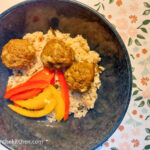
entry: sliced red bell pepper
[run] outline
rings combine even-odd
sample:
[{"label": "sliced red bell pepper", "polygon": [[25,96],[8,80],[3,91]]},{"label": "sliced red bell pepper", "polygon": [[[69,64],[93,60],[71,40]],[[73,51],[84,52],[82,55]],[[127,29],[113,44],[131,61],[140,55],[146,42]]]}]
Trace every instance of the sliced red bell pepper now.
[{"label": "sliced red bell pepper", "polygon": [[40,92],[41,94],[42,89],[33,89],[29,90],[22,92],[16,94],[10,97],[10,100],[14,101],[19,100],[26,100],[35,96],[39,94]]},{"label": "sliced red bell pepper", "polygon": [[70,105],[69,92],[68,86],[64,76],[63,72],[59,71],[57,71],[58,79],[60,84],[62,96],[64,100],[65,104],[65,111],[64,120],[67,120],[69,115],[69,109]]},{"label": "sliced red bell pepper", "polygon": [[[38,88],[38,84],[37,87],[37,88],[36,87],[35,86],[34,91],[31,92],[31,91],[29,92],[29,91],[28,89],[29,94],[28,92],[27,94],[27,90],[26,90],[26,94],[23,96],[22,94],[20,98],[20,95],[22,93],[19,92],[18,94],[18,90],[15,89],[17,89],[22,87],[22,88],[26,85],[28,84],[31,85],[34,80],[36,85],[36,83],[40,84],[41,83],[37,81],[43,81],[48,83],[46,84],[54,84],[55,78],[55,71],[53,70],[51,71],[47,69],[42,69],[42,70],[36,73],[24,83],[19,85],[14,88],[10,89],[11,88],[7,88],[6,93],[4,96],[4,98],[10,98],[10,97],[14,100],[19,100],[21,98],[25,99],[26,98],[32,98],[28,96],[36,96],[35,94],[37,93],[38,95],[39,91],[38,93],[39,89],[41,89],[43,88],[40,88],[42,87]],[[10,91],[12,92],[11,95],[9,95]],[[21,92],[24,92],[23,90],[23,88]],[[15,95],[15,97],[13,97],[11,96]],[[35,93],[35,90],[36,88],[37,90],[36,91]],[[30,88],[30,90],[33,90],[31,88]],[[16,90],[15,92],[14,94],[14,90]],[[19,94],[18,96],[16,95]]]},{"label": "sliced red bell pepper", "polygon": [[15,106],[20,107],[18,104],[14,104]]},{"label": "sliced red bell pepper", "polygon": [[43,80],[49,83],[50,83],[53,78],[55,74],[55,71],[53,70],[51,71],[45,68],[46,69],[43,69],[40,71],[36,73],[30,78],[26,81],[29,82],[39,80]]},{"label": "sliced red bell pepper", "polygon": [[36,88],[40,89],[43,89],[47,87],[48,87],[49,83],[48,83],[45,81],[41,80],[37,80],[37,81],[26,82],[15,87],[11,89],[5,93],[4,98],[9,98],[14,95],[18,93],[19,93],[33,89],[38,89]]},{"label": "sliced red bell pepper", "polygon": [[51,79],[50,84],[53,85],[54,85],[55,81],[55,75],[54,73],[54,77]]}]

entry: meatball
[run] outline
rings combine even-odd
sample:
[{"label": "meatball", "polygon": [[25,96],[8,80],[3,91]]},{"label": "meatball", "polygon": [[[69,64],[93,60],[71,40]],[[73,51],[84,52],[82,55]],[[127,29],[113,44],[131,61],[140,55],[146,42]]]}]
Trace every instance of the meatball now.
[{"label": "meatball", "polygon": [[61,40],[53,39],[49,41],[44,48],[41,54],[41,60],[43,63],[45,67],[50,68],[56,68],[58,69],[70,66],[74,60],[74,54],[73,50],[62,41]]},{"label": "meatball", "polygon": [[94,77],[94,64],[90,63],[82,62],[75,62],[71,67],[66,70],[65,75],[66,80],[70,88],[74,91],[84,92],[87,91],[90,86],[91,86],[91,82],[93,81]]},{"label": "meatball", "polygon": [[24,39],[13,39],[11,40],[3,47],[1,56],[3,64],[7,67],[11,69],[21,69],[25,68],[32,62],[35,57],[35,52],[34,48],[30,45],[28,41]]}]

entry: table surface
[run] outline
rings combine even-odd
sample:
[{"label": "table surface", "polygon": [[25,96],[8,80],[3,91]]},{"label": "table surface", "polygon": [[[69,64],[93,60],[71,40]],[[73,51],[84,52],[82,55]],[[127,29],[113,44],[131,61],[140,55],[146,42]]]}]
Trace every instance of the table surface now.
[{"label": "table surface", "polygon": [[[150,23],[150,0],[91,0],[77,0],[88,5],[105,16],[106,20],[107,19],[114,25],[121,36],[127,48],[130,58],[132,66],[133,76],[133,84],[131,100],[129,107],[124,119],[119,127],[115,132],[103,146],[98,148],[97,150],[146,150],[150,149],[150,68]],[[0,14],[8,8],[24,0],[6,0],[4,1],[0,0]],[[7,150],[2,146],[0,145],[0,150]]]}]

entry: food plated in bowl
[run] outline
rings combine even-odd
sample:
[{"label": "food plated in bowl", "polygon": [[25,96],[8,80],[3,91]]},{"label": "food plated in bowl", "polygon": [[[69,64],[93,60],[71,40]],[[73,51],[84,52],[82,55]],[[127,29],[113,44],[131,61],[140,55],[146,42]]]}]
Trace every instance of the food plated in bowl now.
[{"label": "food plated in bowl", "polygon": [[[70,34],[62,33],[57,30],[50,29],[45,35],[41,32],[28,33],[21,39],[12,39],[2,48],[2,52],[1,56],[3,64],[10,69],[13,69],[13,74],[9,77],[7,86],[7,90],[3,98],[8,98],[13,101],[14,105],[8,105],[9,108],[21,115],[28,117],[42,117],[48,114],[48,120],[52,122],[57,120],[59,123],[64,117],[64,120],[68,119],[68,115],[73,113],[76,118],[84,117],[88,111],[90,109],[94,108],[94,105],[97,98],[97,90],[100,86],[100,74],[104,69],[103,67],[98,65],[100,58],[99,54],[94,51],[91,51],[86,40],[80,35],[73,38],[70,37]],[[51,103],[49,106],[49,102]]]},{"label": "food plated in bowl", "polygon": [[[97,90],[96,98],[93,101],[95,102],[94,109],[88,111],[85,117],[76,118],[72,115],[65,121],[57,122],[55,121],[50,123],[46,116],[44,117],[35,119],[22,116],[8,108],[8,101],[2,98],[5,94],[7,85],[14,76],[11,69],[6,68],[0,60],[0,86],[0,98],[1,98],[0,109],[1,118],[0,123],[2,128],[0,132],[1,134],[0,138],[9,140],[14,139],[31,140],[42,140],[44,144],[39,144],[35,145],[31,144],[25,144],[19,145],[13,144],[9,144],[10,147],[17,149],[40,149],[69,150],[84,149],[82,150],[93,149],[101,145],[113,133],[120,123],[123,118],[128,106],[131,92],[131,68],[129,58],[125,47],[120,37],[112,26],[101,16],[90,8],[79,3],[71,1],[47,0],[34,0],[22,3],[14,7],[3,13],[0,17],[0,41],[1,39],[0,48],[1,49],[12,39],[22,39],[29,32],[31,36],[37,31],[44,34],[45,36],[50,27],[57,33],[58,32],[65,34],[69,32],[71,39],[76,39],[80,35],[85,39],[86,39],[90,50],[94,50],[101,57],[101,61],[97,64],[105,68],[101,75],[96,76],[100,76],[101,86]],[[54,68],[58,71],[65,71],[60,67],[67,69],[65,77],[69,87],[72,86],[72,89],[79,93],[87,89],[90,90],[89,83],[95,83],[91,82],[93,75],[93,71],[87,76],[83,77],[90,79],[85,85],[79,84],[78,85],[79,79],[73,87],[72,84],[78,73],[73,75],[72,73],[77,67],[82,74],[81,68],[92,68],[92,64],[87,67],[83,64],[79,67],[73,59],[68,59],[62,66],[62,62],[55,62],[59,60],[52,59],[48,59],[45,57],[46,51],[43,55],[45,61],[44,65],[50,64],[51,68]],[[26,78],[23,82],[22,78],[17,85],[25,82],[30,78]],[[64,42],[63,44],[57,41],[57,43],[63,47],[65,47]],[[38,93],[40,90],[35,89],[33,93]],[[47,55],[53,56],[56,53],[51,53]],[[15,88],[15,81],[11,82]],[[18,71],[18,73],[16,69],[16,74],[23,74]],[[43,69],[39,69],[37,73],[44,70]],[[83,59],[81,54],[78,59]],[[68,56],[72,55],[70,52]],[[92,56],[87,59],[90,60]],[[95,52],[91,55],[94,56]],[[71,73],[71,80],[70,77],[70,71]],[[36,81],[31,81],[35,83]]]}]

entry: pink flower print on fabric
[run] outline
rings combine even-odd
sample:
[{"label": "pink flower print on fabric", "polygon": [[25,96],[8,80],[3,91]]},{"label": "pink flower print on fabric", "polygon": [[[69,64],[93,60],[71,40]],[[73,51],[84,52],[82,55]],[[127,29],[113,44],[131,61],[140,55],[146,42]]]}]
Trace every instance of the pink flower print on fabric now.
[{"label": "pink flower print on fabric", "polygon": [[123,133],[121,136],[122,139],[126,139],[126,141],[129,137],[127,133]]},{"label": "pink flower print on fabric", "polygon": [[150,98],[150,89],[148,88],[144,90],[143,89],[142,96],[143,94],[143,98],[147,99]]},{"label": "pink flower print on fabric", "polygon": [[135,2],[129,5],[129,7],[131,12],[137,12],[139,8],[139,6],[137,2]]},{"label": "pink flower print on fabric", "polygon": [[119,143],[119,150],[131,150],[130,147],[129,143],[127,142],[122,142],[124,143]]},{"label": "pink flower print on fabric", "polygon": [[139,133],[141,133],[139,128],[134,129],[132,130],[132,134],[133,136],[137,136],[141,134]]},{"label": "pink flower print on fabric", "polygon": [[137,29],[135,27],[131,26],[128,28],[128,33],[130,37],[134,38],[137,34]]},{"label": "pink flower print on fabric", "polygon": [[127,12],[126,8],[120,8],[118,12],[119,15],[126,15],[127,13]]},{"label": "pink flower print on fabric", "polygon": [[124,18],[118,18],[120,19],[116,19],[116,27],[120,30],[126,30],[128,27],[128,20]]}]

